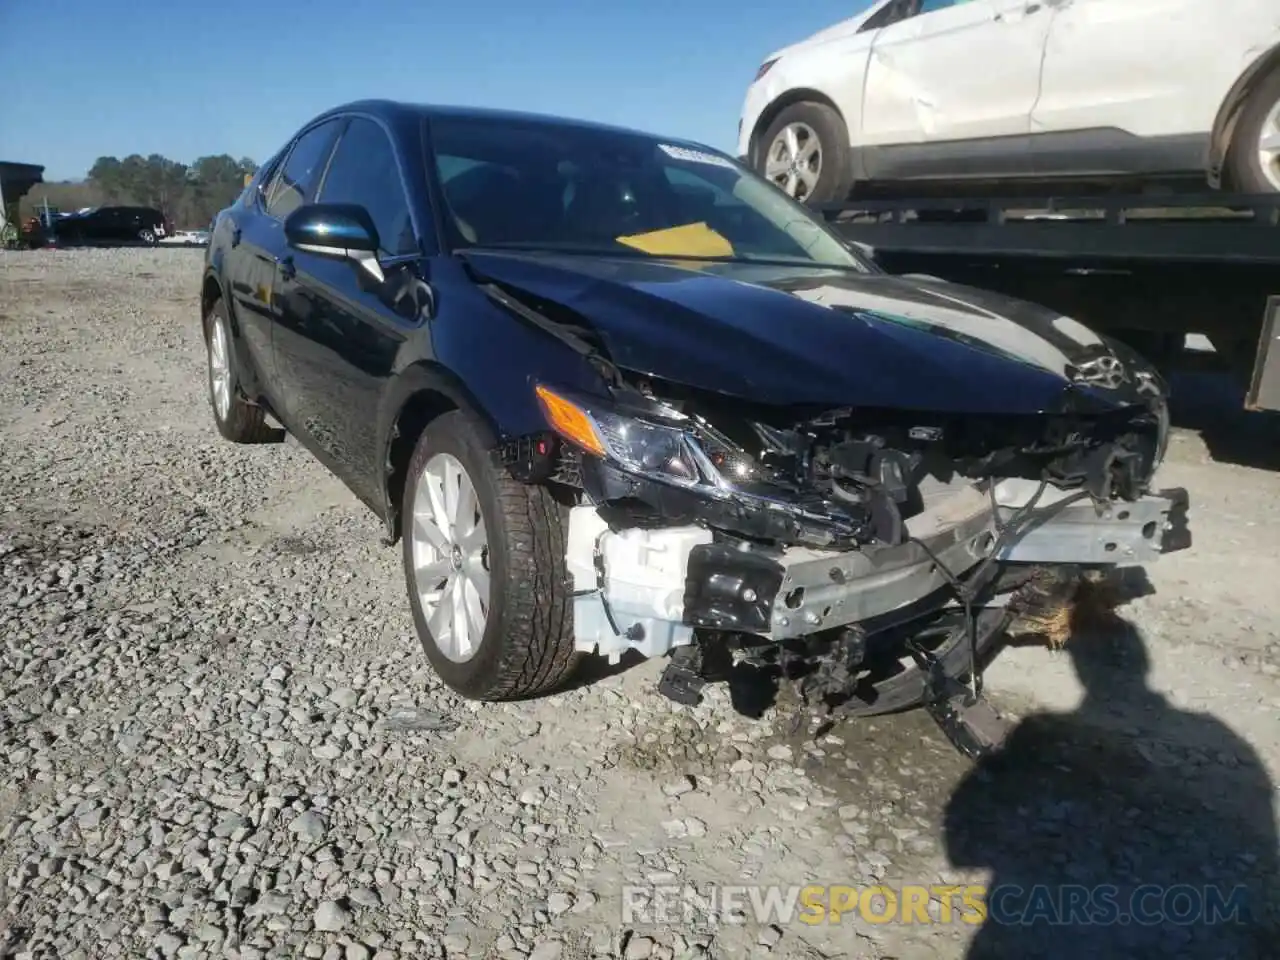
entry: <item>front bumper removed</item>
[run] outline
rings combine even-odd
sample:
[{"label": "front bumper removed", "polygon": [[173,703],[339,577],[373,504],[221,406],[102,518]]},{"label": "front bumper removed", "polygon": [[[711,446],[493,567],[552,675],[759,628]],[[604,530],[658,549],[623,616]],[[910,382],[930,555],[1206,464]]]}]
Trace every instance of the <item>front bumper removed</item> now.
[{"label": "front bumper removed", "polygon": [[1038,483],[1006,479],[990,493],[967,487],[907,521],[910,540],[902,544],[847,551],[828,551],[799,547],[772,549],[716,541],[710,531],[698,526],[611,530],[591,504],[571,509],[567,559],[573,583],[576,649],[602,654],[614,661],[631,648],[650,658],[692,643],[694,629],[753,635],[762,643],[787,641],[841,628],[871,626],[881,630],[895,621],[908,621],[953,602],[946,587],[978,570],[1019,565],[1100,568],[1143,565],[1189,545],[1186,491],[1172,490],[1097,506],[1088,499],[1062,504],[1072,494],[1048,486],[1035,503],[1037,517],[1012,536],[1001,536],[1010,519],[1036,495]]}]

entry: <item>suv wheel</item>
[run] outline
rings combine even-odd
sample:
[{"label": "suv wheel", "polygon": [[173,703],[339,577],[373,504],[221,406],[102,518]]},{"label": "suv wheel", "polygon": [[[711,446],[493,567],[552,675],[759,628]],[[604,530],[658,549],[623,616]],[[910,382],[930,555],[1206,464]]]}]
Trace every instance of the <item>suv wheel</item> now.
[{"label": "suv wheel", "polygon": [[158,242],[155,232],[149,228],[144,228],[139,233],[139,239],[145,244],[154,246]]},{"label": "suv wheel", "polygon": [[1247,101],[1237,121],[1231,146],[1225,163],[1224,178],[1229,189],[1246,194],[1280,193],[1280,70],[1275,70],[1259,83]]},{"label": "suv wheel", "polygon": [[433,421],[419,438],[410,463],[402,502],[403,562],[414,624],[430,663],[448,687],[473,700],[506,700],[546,693],[566,682],[580,661],[572,636],[572,599],[565,559],[567,510],[545,488],[516,482],[494,461],[480,439],[484,430],[470,415],[456,410]]},{"label": "suv wheel", "polygon": [[226,309],[222,299],[212,305],[206,324],[209,391],[211,405],[217,427],[223,437],[236,443],[259,443],[271,439],[273,431],[265,421],[265,413],[262,408],[248,402],[241,389]]},{"label": "suv wheel", "polygon": [[786,107],[774,118],[759,141],[755,161],[756,170],[793,198],[803,203],[812,204],[845,201],[852,187],[850,145],[846,126],[838,112],[825,104],[814,102],[799,102]]}]

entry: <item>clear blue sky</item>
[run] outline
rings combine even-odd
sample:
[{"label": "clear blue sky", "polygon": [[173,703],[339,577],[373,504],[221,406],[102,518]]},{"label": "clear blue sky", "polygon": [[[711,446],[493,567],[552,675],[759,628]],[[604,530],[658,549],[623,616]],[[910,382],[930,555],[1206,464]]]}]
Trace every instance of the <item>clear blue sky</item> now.
[{"label": "clear blue sky", "polygon": [[782,6],[748,0],[134,0],[0,0],[0,62],[12,84],[0,110],[0,158],[44,164],[46,180],[82,177],[97,156],[158,153],[183,162],[220,152],[263,160],[301,123],[329,106],[373,95],[415,101],[510,107],[600,120],[693,139],[727,150],[733,147],[742,96],[764,54],[856,13],[868,0],[815,0]]}]

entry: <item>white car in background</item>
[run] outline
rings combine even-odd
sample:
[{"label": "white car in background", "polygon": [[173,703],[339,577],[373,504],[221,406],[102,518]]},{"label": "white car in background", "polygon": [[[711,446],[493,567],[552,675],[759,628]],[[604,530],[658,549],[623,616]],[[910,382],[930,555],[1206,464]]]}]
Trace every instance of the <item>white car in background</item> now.
[{"label": "white car in background", "polygon": [[1280,0],[875,0],[864,12],[766,57],[748,91],[739,125],[738,155],[797,199],[813,203],[844,200],[855,184],[913,190],[932,184],[1103,182],[1196,179],[1243,193],[1280,192]]},{"label": "white car in background", "polygon": [[193,246],[208,246],[210,234],[208,230],[179,230],[162,241],[170,245]]}]

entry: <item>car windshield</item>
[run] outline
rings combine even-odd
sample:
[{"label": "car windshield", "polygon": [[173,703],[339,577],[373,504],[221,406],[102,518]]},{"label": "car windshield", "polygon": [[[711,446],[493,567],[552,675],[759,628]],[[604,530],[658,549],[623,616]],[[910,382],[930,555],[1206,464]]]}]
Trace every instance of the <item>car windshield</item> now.
[{"label": "car windshield", "polygon": [[810,213],[767,182],[718,153],[690,144],[599,128],[531,120],[444,116],[431,121],[434,158],[448,213],[445,220],[453,248],[493,247],[636,256],[808,264],[865,271],[872,269]]}]

